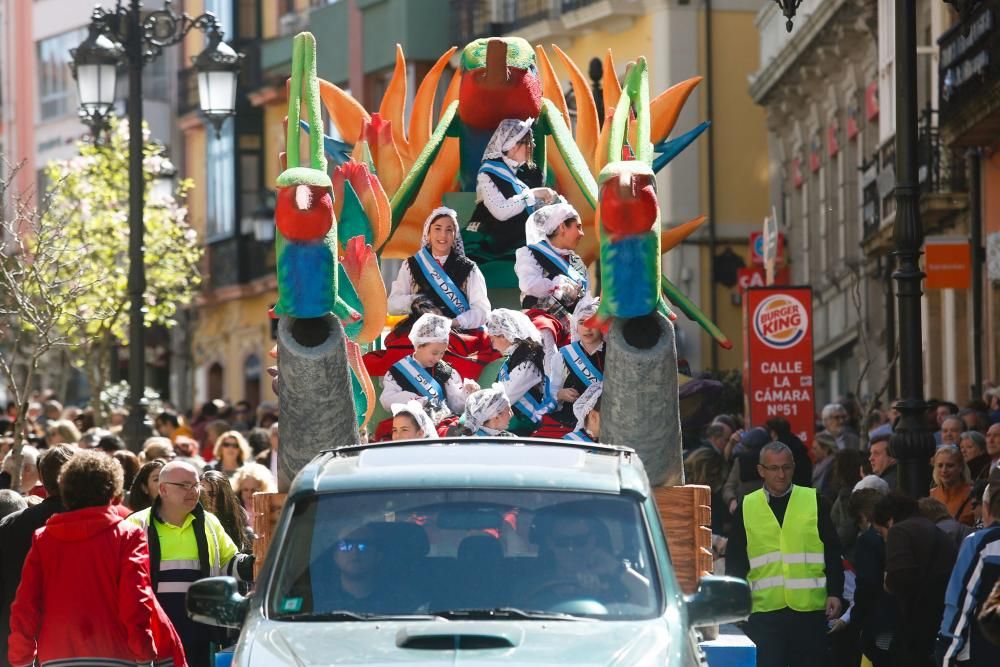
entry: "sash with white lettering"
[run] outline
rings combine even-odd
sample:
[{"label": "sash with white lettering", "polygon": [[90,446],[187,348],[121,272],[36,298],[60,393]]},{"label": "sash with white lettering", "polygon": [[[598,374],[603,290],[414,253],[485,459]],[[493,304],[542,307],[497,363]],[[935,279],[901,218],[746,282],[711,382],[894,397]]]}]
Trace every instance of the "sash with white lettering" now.
[{"label": "sash with white lettering", "polygon": [[603,373],[595,367],[579,342],[575,342],[560,348],[560,353],[567,365],[585,386],[589,386],[603,381]]},{"label": "sash with white lettering", "polygon": [[452,316],[457,316],[469,310],[470,306],[464,294],[441,267],[426,247],[423,247],[413,256],[421,272],[437,294],[452,312]]},{"label": "sash with white lettering", "polygon": [[585,431],[581,430],[577,430],[566,434],[561,439],[583,442],[588,442],[592,443],[595,442]]},{"label": "sash with white lettering", "polygon": [[[544,415],[548,413],[555,406],[555,402],[550,395],[548,378],[543,375],[542,401],[533,397],[529,389],[512,407],[520,414],[534,423],[538,423]],[[501,367],[498,376],[498,381],[505,382],[510,381],[509,372],[507,366],[508,358]]]},{"label": "sash with white lettering", "polygon": [[588,278],[586,274],[582,274],[575,268],[567,262],[559,252],[554,249],[546,239],[538,243],[528,245],[528,247],[540,253],[554,265],[560,273],[564,275],[578,285],[585,291],[588,287]]},{"label": "sash with white lettering", "polygon": [[444,404],[444,390],[432,374],[418,364],[412,356],[408,356],[393,364],[421,395],[426,396],[431,404]]}]

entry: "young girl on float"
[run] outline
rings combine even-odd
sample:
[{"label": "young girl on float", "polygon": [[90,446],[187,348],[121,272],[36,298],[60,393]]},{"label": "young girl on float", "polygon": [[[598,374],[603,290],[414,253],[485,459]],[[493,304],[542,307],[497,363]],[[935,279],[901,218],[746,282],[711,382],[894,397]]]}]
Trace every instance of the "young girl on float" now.
[{"label": "young girl on float", "polygon": [[388,311],[390,315],[408,315],[385,338],[385,350],[365,354],[365,363],[370,375],[384,375],[392,364],[413,351],[412,339],[407,336],[414,321],[424,312],[454,318],[446,358],[464,377],[477,378],[483,367],[497,358],[482,328],[491,309],[484,277],[477,265],[465,255],[465,250],[455,210],[440,206],[430,214],[424,224],[421,249],[402,264],[388,296]]},{"label": "young girl on float", "polygon": [[516,250],[515,269],[521,293],[521,304],[538,327],[536,310],[552,315],[565,329],[570,327],[570,315],[588,289],[588,275],[586,266],[576,251],[584,232],[579,213],[561,198],[559,202],[541,208],[531,214],[525,225],[526,246]]},{"label": "young girl on float", "polygon": [[[414,345],[413,354],[405,357],[393,364],[383,378],[380,402],[385,409],[390,411],[393,404],[415,400],[422,404],[435,426],[452,424],[464,409],[467,396],[480,388],[473,380],[464,380],[443,358],[448,345],[451,320],[442,316],[427,313],[419,317],[411,327],[410,338]],[[385,420],[377,429],[376,440],[383,439],[390,434],[391,420]]]},{"label": "young girl on float", "polygon": [[434,438],[438,435],[434,423],[424,410],[421,404],[415,400],[411,400],[404,403],[395,403],[391,405],[392,419],[392,425],[391,440]]},{"label": "young girl on float", "polygon": [[586,323],[598,310],[600,299],[587,294],[579,302],[571,317],[572,343],[560,348],[558,355],[552,355],[547,360],[548,379],[557,399],[557,407],[544,417],[541,426],[533,435],[540,437],[559,438],[575,428],[578,420],[574,413],[575,403],[588,388],[602,382],[605,362],[605,349],[603,336],[600,329],[588,327]]},{"label": "young girl on float", "polygon": [[486,330],[495,349],[506,358],[498,374],[498,379],[513,407],[514,416],[509,430],[518,435],[529,435],[537,428],[543,416],[555,405],[548,392],[548,381],[545,375],[545,356],[540,333],[523,312],[506,309],[495,309],[487,319]]},{"label": "young girl on float", "polygon": [[541,187],[541,172],[531,161],[534,148],[532,120],[504,119],[498,126],[486,147],[476,181],[476,196],[477,204],[466,231],[482,234],[474,256],[483,260],[508,258],[515,249],[525,245],[524,224],[528,217],[538,206],[553,202],[557,195],[551,188]]},{"label": "young girl on float", "polygon": [[576,429],[564,435],[562,439],[584,442],[599,442],[601,421],[600,413],[603,382],[598,382],[588,387],[571,406],[576,420]]},{"label": "young girl on float", "polygon": [[495,383],[492,387],[480,390],[470,395],[467,401],[465,411],[460,421],[462,427],[458,434],[464,436],[492,436],[511,437],[515,435],[507,430],[513,416],[511,404],[501,383]]}]

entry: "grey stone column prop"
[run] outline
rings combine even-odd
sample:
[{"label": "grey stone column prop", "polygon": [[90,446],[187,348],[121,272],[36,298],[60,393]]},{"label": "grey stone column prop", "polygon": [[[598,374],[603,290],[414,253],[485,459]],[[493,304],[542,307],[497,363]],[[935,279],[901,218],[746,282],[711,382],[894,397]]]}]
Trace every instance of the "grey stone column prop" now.
[{"label": "grey stone column prop", "polygon": [[661,313],[654,313],[644,317],[615,319],[608,334],[606,365],[601,406],[601,442],[635,448],[653,486],[676,486],[684,484],[678,390],[678,374],[674,327]]},{"label": "grey stone column prop", "polygon": [[291,481],[302,468],[323,449],[356,444],[359,440],[349,367],[346,354],[344,329],[340,321],[331,314],[322,318],[304,319],[281,317],[278,324],[279,406],[278,487],[280,492],[287,492]]}]

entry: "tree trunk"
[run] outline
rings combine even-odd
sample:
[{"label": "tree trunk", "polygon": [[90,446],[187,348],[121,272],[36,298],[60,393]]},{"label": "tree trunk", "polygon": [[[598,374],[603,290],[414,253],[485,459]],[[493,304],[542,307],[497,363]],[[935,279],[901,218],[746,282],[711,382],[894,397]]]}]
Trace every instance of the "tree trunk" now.
[{"label": "tree trunk", "polygon": [[90,346],[87,356],[88,379],[91,386],[91,404],[95,426],[104,427],[107,422],[107,418],[101,398],[101,394],[107,385],[107,362],[110,351],[110,334],[106,333]]}]

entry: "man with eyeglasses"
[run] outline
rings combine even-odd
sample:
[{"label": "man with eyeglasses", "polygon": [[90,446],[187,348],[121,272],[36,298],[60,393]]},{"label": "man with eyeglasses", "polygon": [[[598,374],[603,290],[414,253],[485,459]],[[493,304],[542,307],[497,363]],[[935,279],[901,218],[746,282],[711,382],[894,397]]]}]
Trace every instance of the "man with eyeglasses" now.
[{"label": "man with eyeglasses", "polygon": [[216,516],[204,510],[200,503],[201,487],[196,469],[186,461],[171,461],[161,469],[159,479],[159,495],[150,508],[132,514],[128,519],[146,530],[149,546],[150,567],[153,589],[183,641],[189,665],[193,667],[210,667],[209,644],[222,638],[216,628],[188,619],[185,609],[185,595],[191,584],[201,578],[226,574],[243,581],[251,581],[253,574],[253,556],[240,553]]},{"label": "man with eyeglasses", "polygon": [[745,627],[746,634],[757,644],[758,667],[816,666],[830,664],[827,626],[841,615],[844,579],[839,540],[826,502],[811,488],[792,485],[795,466],[792,451],[781,442],[772,442],[761,448],[758,471],[763,481],[763,488],[747,495],[734,514],[734,523],[727,547],[726,575],[747,578],[752,590],[752,612]]},{"label": "man with eyeglasses", "polygon": [[832,403],[827,405],[822,409],[821,416],[825,432],[834,437],[838,450],[860,448],[860,438],[848,428],[848,414],[845,408],[839,403]]}]

